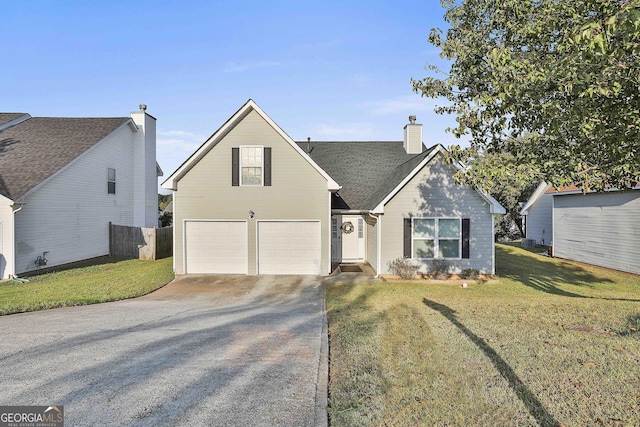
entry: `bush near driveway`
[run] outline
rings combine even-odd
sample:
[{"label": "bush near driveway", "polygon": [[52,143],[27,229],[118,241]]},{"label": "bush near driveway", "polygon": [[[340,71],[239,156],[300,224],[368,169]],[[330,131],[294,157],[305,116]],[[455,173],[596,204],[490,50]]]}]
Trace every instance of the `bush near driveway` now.
[{"label": "bush near driveway", "polygon": [[0,314],[8,314],[67,306],[83,305],[125,299],[144,295],[170,282],[174,277],[172,270],[172,257],[156,261],[134,260],[119,260],[104,258],[97,264],[36,276],[28,277],[29,282],[6,281],[0,283]]},{"label": "bush near driveway", "polygon": [[640,277],[546,258],[515,247],[496,245],[499,283],[474,284],[466,288],[445,284],[424,284],[419,282],[335,283],[326,285],[330,339],[330,414],[332,426],[372,425],[490,425],[494,426],[561,425],[640,425]]}]

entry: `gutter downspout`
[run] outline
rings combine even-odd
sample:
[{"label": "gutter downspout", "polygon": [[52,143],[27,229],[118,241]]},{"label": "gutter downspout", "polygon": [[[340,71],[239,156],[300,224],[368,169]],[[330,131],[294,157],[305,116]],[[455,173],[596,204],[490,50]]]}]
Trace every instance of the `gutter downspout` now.
[{"label": "gutter downspout", "polygon": [[11,272],[9,277],[15,279],[19,279],[16,274],[16,252],[15,231],[16,227],[15,214],[22,210],[26,203],[27,202],[13,202],[10,206],[14,215],[12,227],[12,238],[13,249],[12,247],[13,252],[11,255],[12,264],[10,267]]},{"label": "gutter downspout", "polygon": [[376,220],[377,227],[376,230],[376,260],[377,265],[375,278],[379,278],[380,274],[381,258],[381,228],[382,224],[381,217],[382,216],[373,214],[370,212],[368,212],[368,215]]}]

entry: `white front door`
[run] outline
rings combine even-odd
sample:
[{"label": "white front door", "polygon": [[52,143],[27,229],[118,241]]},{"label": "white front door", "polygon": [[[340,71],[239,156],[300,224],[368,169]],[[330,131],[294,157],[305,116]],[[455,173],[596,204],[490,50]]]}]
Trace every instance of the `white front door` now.
[{"label": "white front door", "polygon": [[341,246],[342,250],[341,259],[342,262],[354,262],[363,261],[365,258],[365,239],[364,220],[361,216],[343,215],[341,218],[341,226],[339,232],[341,236],[342,243]]}]

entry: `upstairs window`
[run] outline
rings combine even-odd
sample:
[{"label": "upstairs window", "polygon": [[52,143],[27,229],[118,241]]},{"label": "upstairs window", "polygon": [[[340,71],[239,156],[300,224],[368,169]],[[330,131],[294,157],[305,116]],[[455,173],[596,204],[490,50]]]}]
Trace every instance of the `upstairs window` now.
[{"label": "upstairs window", "polygon": [[246,186],[259,186],[263,185],[263,147],[255,146],[246,146],[244,147],[240,147],[240,163],[241,185]]},{"label": "upstairs window", "polygon": [[232,148],[232,186],[271,186],[271,148],[260,146],[243,146]]},{"label": "upstairs window", "polygon": [[108,194],[116,194],[116,170],[113,168],[108,168],[107,179],[107,186]]}]

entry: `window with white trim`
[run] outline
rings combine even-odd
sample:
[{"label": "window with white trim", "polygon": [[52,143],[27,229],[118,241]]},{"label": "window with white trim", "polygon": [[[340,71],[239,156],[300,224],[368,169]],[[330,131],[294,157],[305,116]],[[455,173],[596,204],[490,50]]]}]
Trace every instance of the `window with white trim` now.
[{"label": "window with white trim", "polygon": [[107,186],[108,194],[116,194],[116,169],[112,168],[108,168],[107,177]]},{"label": "window with white trim", "polygon": [[412,258],[425,259],[457,259],[461,258],[461,250],[462,230],[460,218],[412,218]]},{"label": "window with white trim", "polygon": [[240,182],[242,186],[263,186],[263,159],[264,159],[262,146],[240,146]]}]

